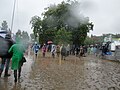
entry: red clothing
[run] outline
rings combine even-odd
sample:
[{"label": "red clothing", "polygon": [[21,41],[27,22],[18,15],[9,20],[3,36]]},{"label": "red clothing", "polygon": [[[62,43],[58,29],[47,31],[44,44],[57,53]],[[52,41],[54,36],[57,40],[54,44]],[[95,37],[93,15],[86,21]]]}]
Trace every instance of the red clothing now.
[{"label": "red clothing", "polygon": [[46,51],[46,46],[43,46],[42,48],[42,52],[45,53]]}]

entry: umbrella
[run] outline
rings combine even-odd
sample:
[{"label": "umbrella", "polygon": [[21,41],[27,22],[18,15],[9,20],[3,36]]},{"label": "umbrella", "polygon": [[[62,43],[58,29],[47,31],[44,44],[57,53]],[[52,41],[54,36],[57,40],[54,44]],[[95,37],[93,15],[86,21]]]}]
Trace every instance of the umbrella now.
[{"label": "umbrella", "polygon": [[49,44],[54,43],[51,41],[46,42]]}]

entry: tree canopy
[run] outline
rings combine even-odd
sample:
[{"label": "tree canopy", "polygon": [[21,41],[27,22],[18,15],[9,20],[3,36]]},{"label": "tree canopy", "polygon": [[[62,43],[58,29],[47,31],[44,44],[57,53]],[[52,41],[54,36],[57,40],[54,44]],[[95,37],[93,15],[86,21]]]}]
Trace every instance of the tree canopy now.
[{"label": "tree canopy", "polygon": [[29,36],[27,32],[25,31],[21,31],[19,28],[18,31],[17,30],[15,37],[16,35],[16,42],[27,43],[29,40]]},{"label": "tree canopy", "polygon": [[1,30],[8,30],[8,26],[7,21],[3,21],[1,25]]},{"label": "tree canopy", "polygon": [[90,22],[88,17],[85,17],[77,11],[75,13],[75,8],[81,4],[77,1],[72,1],[64,2],[64,1],[57,5],[50,5],[49,7],[45,8],[45,12],[41,15],[43,15],[43,19],[41,20],[42,19],[38,16],[33,16],[30,22],[32,25],[33,31],[36,38],[38,35],[40,43],[47,42],[48,40],[52,40],[52,41],[57,43],[58,44],[59,42],[64,43],[64,42],[68,43],[72,42],[70,43],[77,45],[83,44],[88,32],[91,30],[93,30],[93,24]]}]

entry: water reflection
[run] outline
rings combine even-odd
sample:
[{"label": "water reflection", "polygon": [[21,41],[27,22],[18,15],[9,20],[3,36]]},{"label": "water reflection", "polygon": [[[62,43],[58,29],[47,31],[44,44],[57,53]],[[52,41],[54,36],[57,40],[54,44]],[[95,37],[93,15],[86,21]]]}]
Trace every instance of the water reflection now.
[{"label": "water reflection", "polygon": [[10,90],[25,90],[21,87],[21,83],[19,81],[18,83],[14,83],[12,89]]},{"label": "water reflection", "polygon": [[1,81],[3,90],[6,89],[4,90],[8,90],[8,78],[3,78]]}]

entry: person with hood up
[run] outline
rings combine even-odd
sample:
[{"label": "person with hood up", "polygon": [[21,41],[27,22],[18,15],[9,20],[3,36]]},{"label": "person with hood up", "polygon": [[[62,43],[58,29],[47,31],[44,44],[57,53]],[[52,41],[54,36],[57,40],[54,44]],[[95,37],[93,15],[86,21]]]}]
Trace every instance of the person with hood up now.
[{"label": "person with hood up", "polygon": [[[11,69],[14,70],[14,81],[16,84],[17,80],[17,75],[19,80],[20,79],[21,73],[21,68],[23,64],[23,62],[22,62],[25,50],[25,49],[22,44],[20,44],[19,42],[11,46],[10,50],[9,48],[9,53],[13,53],[12,58]],[[18,70],[18,75],[17,73]]]},{"label": "person with hood up", "polygon": [[[5,66],[5,68],[4,77],[7,77],[11,75],[9,74],[8,73],[10,60],[12,56],[9,52],[8,54],[8,51],[13,44],[15,43],[12,39],[10,34],[6,34],[5,39],[8,43],[6,43],[7,45],[6,44],[7,48],[3,46],[3,48],[6,48],[7,49],[5,53],[7,54],[3,57],[1,57],[2,59],[0,69],[0,78],[4,69]],[[6,64],[7,65],[5,65],[5,64]]]},{"label": "person with hood up", "polygon": [[33,47],[33,50],[36,57],[37,57],[38,52],[40,48],[40,45],[36,44],[38,43],[36,41]]}]

